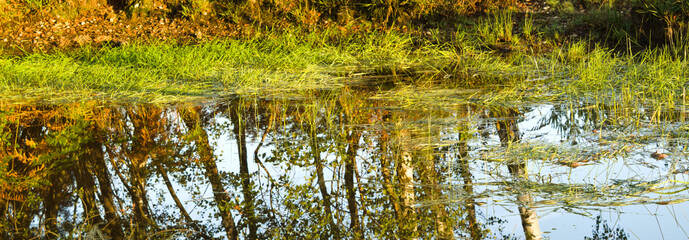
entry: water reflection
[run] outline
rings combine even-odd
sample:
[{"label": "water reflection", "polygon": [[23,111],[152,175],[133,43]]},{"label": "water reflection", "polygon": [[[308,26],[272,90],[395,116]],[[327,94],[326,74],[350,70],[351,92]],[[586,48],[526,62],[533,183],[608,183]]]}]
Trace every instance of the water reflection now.
[{"label": "water reflection", "polygon": [[[556,213],[561,206],[574,213],[580,208],[594,206],[578,199],[599,198],[597,211],[605,208],[601,203],[617,197],[636,201],[676,203],[686,198],[682,175],[669,174],[637,178],[616,176],[598,184],[572,178],[575,167],[612,166],[622,150],[631,150],[623,154],[646,153],[645,147],[659,142],[631,142],[628,138],[608,139],[601,133],[593,134],[592,129],[613,131],[627,125],[621,117],[630,113],[601,108],[569,107],[562,105],[524,107],[483,107],[469,103],[433,108],[417,108],[399,100],[372,97],[378,93],[364,90],[339,89],[304,93],[300,99],[260,98],[233,96],[207,104],[162,106],[150,105],[114,106],[90,102],[59,105],[3,106],[0,112],[2,171],[0,195],[2,239],[106,236],[113,239],[186,238],[201,239],[221,238],[236,239],[360,239],[467,238],[472,239],[509,238],[511,231],[501,231],[511,213],[516,211],[525,239],[540,239],[547,235],[539,222],[539,208]],[[597,147],[611,154],[583,159],[586,152],[572,146]],[[678,120],[682,114],[651,113],[649,119]],[[673,190],[670,196],[651,199],[659,188]],[[488,207],[503,206],[510,212],[492,215]],[[683,136],[674,134],[673,149],[683,144]],[[586,218],[578,228],[593,227],[594,218]],[[643,120],[649,113],[638,110],[636,117]],[[620,187],[619,193],[602,189]],[[673,162],[673,169],[682,169],[681,164]],[[635,144],[634,148],[624,148],[620,144]],[[550,139],[563,138],[562,143]],[[681,159],[681,153],[671,157]]]},{"label": "water reflection", "polygon": [[[491,116],[498,119],[495,125],[502,146],[509,148],[512,144],[521,142],[521,134],[517,123],[517,119],[522,117],[518,109],[511,108],[496,107],[491,109]],[[533,200],[529,189],[525,188],[519,190],[516,196],[519,214],[521,218],[521,222],[526,240],[538,239],[542,239],[537,214],[531,207]],[[510,174],[515,178],[515,181],[528,181],[526,163],[518,160],[513,162],[506,164]]]}]

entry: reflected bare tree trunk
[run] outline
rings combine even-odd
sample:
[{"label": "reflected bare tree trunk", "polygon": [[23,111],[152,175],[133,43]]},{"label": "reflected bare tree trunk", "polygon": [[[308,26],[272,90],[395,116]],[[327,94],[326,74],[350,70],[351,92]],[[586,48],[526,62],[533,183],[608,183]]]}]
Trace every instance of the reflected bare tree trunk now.
[{"label": "reflected bare tree trunk", "polygon": [[434,218],[436,230],[439,239],[454,239],[453,228],[452,224],[449,219],[445,206],[445,199],[442,192],[441,187],[438,183],[438,174],[437,174],[435,161],[436,159],[433,155],[433,149],[424,149],[423,153],[424,157],[424,161],[421,165],[421,179],[429,202],[432,204],[431,209]]},{"label": "reflected bare tree trunk", "polygon": [[107,169],[107,167],[104,153],[102,148],[103,144],[101,138],[97,138],[88,143],[91,157],[90,161],[87,163],[89,167],[91,174],[95,176],[98,181],[99,190],[100,190],[99,200],[104,210],[105,219],[107,222],[105,227],[107,232],[111,238],[116,240],[125,238],[120,219],[114,200],[115,196]]},{"label": "reflected bare tree trunk", "polygon": [[[82,147],[86,150],[78,159],[79,167],[77,181],[78,187],[82,181],[85,189],[93,189],[84,191],[82,198],[85,214],[85,219],[95,216],[97,218],[91,223],[96,224],[106,221],[102,227],[106,235],[113,239],[124,239],[124,235],[117,211],[117,209],[114,204],[114,194],[111,187],[110,177],[107,172],[107,167],[105,164],[105,155],[103,149],[103,137],[106,133],[94,123],[90,128],[91,136],[86,137],[90,140]],[[96,204],[95,199],[96,194],[104,210],[105,220],[102,220],[101,215]],[[98,192],[96,189],[94,178],[98,181]]]},{"label": "reflected bare tree trunk", "polygon": [[150,152],[156,145],[155,139],[156,125],[160,120],[161,110],[153,107],[148,107],[140,106],[135,110],[129,111],[129,116],[133,127],[132,144],[128,154],[130,162],[129,167],[130,197],[132,201],[134,215],[133,230],[133,237],[139,239],[143,239],[146,227],[155,224],[150,218],[151,214],[147,195],[146,191],[149,172],[147,168]]},{"label": "reflected bare tree trunk", "polygon": [[538,217],[535,211],[527,207],[533,203],[532,196],[528,193],[524,194],[521,194],[516,197],[521,206],[519,208],[520,216],[525,234],[526,240],[537,240],[542,239],[538,218]]},{"label": "reflected bare tree trunk", "polygon": [[157,160],[155,160],[155,165],[158,175],[162,178],[165,185],[168,190],[168,192],[172,198],[183,217],[187,223],[195,225],[193,220],[186,210],[186,209],[178,197],[173,187],[166,170],[161,163]]},{"label": "reflected bare tree trunk", "polygon": [[398,216],[398,219],[401,225],[400,234],[403,238],[415,236],[417,229],[416,209],[415,206],[416,203],[414,187],[414,172],[412,148],[414,148],[408,142],[411,137],[409,130],[399,130],[397,134],[397,143],[399,144],[396,158],[397,162],[396,167],[397,179],[402,189],[399,197],[401,210]]},{"label": "reflected bare tree trunk", "polygon": [[[507,118],[496,122],[496,126],[500,140],[503,146],[508,146],[512,143],[520,142],[521,138],[516,119],[520,114],[517,109],[508,108],[504,109],[497,109],[497,111],[493,112],[494,117],[505,117]],[[523,229],[527,240],[535,240],[542,239],[538,219],[536,212],[527,207],[534,202],[529,192],[524,192],[517,196],[517,200],[520,205],[519,210]],[[514,163],[508,164],[508,170],[514,177],[520,180],[526,178],[526,164],[523,162]]]},{"label": "reflected bare tree trunk", "polygon": [[58,176],[65,176],[65,172],[57,173],[50,179],[51,183],[48,189],[44,192],[43,201],[43,207],[44,213],[43,220],[43,224],[47,233],[46,234],[53,237],[58,236],[57,227],[57,220],[60,203],[68,196],[64,192],[65,186],[64,179],[62,179]]},{"label": "reflected bare tree trunk", "polygon": [[[85,221],[89,226],[97,225],[103,221],[98,207],[96,201],[96,186],[94,178],[95,176],[91,171],[90,163],[97,160],[95,159],[102,156],[102,150],[100,145],[93,144],[94,141],[90,141],[84,147],[83,145],[84,152],[78,156],[76,165],[74,168],[74,172],[77,188],[80,191],[79,196],[82,202],[84,211],[83,213]],[[92,138],[92,136],[84,136],[87,138]],[[101,156],[97,155],[101,152]],[[99,149],[92,149],[97,148]]]},{"label": "reflected bare tree trunk", "polygon": [[[332,211],[331,202],[331,197],[327,190],[323,170],[324,166],[321,157],[321,152],[318,141],[317,136],[315,122],[311,122],[312,125],[308,127],[309,137],[309,142],[311,149],[311,153],[315,167],[316,167],[317,180],[320,192],[323,199],[323,205],[326,215],[328,221],[332,232],[332,234],[335,239],[339,238],[339,231],[338,227],[333,218],[334,216]],[[330,238],[322,233],[321,238],[324,239]]]},{"label": "reflected bare tree trunk", "polygon": [[356,191],[354,187],[354,180],[356,161],[357,152],[359,148],[359,140],[361,136],[360,132],[353,130],[347,137],[347,141],[348,147],[346,152],[345,167],[345,173],[344,178],[349,212],[350,214],[350,227],[353,231],[356,237],[362,237],[358,213],[358,209],[356,199]]},{"label": "reflected bare tree trunk", "polygon": [[243,205],[242,209],[249,228],[249,232],[248,239],[257,239],[257,233],[258,227],[257,222],[257,218],[255,214],[255,207],[254,194],[252,190],[253,185],[251,181],[251,177],[248,168],[248,155],[246,143],[246,125],[245,121],[242,117],[242,107],[239,101],[233,101],[230,107],[230,118],[234,126],[233,131],[236,137],[238,152],[240,163],[240,175],[242,187],[243,199]]},{"label": "reflected bare tree trunk", "polygon": [[401,209],[399,198],[392,182],[392,173],[390,169],[391,158],[388,154],[390,138],[388,132],[382,132],[378,139],[378,143],[380,146],[379,152],[380,152],[381,169],[381,173],[384,186],[384,191],[386,195],[387,195],[392,206],[396,217],[400,219]]},{"label": "reflected bare tree trunk", "polygon": [[469,138],[468,127],[466,123],[461,127],[460,142],[458,145],[459,151],[459,163],[460,175],[464,181],[463,188],[468,197],[465,202],[465,207],[467,214],[467,220],[469,224],[468,226],[471,239],[480,240],[485,238],[485,234],[481,229],[476,216],[476,204],[473,195],[473,181],[468,159],[468,150],[467,139]]},{"label": "reflected bare tree trunk", "polygon": [[192,227],[195,232],[199,235],[194,237],[202,237],[205,239],[213,239],[207,234],[206,234],[196,221],[193,220],[180,200],[173,187],[172,183],[169,178],[166,168],[163,165],[161,159],[154,159],[153,161],[157,171],[158,175],[162,178],[165,185],[168,190],[168,192],[172,198],[187,224]]},{"label": "reflected bare tree trunk", "polygon": [[[9,207],[8,200],[5,199],[5,197],[0,197],[0,240],[5,240],[10,238],[10,225],[8,220],[12,218],[12,217],[7,214],[10,208]],[[2,194],[7,194],[7,193],[3,191]]]},{"label": "reflected bare tree trunk", "polygon": [[[377,142],[380,147],[380,154],[381,173],[384,186],[384,191],[388,198],[393,208],[398,226],[398,232],[394,237],[405,239],[412,239],[416,235],[417,229],[417,219],[415,206],[416,202],[414,188],[414,170],[412,153],[413,147],[410,143],[411,135],[408,130],[400,129],[399,123],[397,123],[397,129],[381,132]],[[392,115],[386,111],[380,111],[382,123],[390,121]],[[394,167],[394,176],[391,168]]]},{"label": "reflected bare tree trunk", "polygon": [[[357,160],[357,153],[360,147],[359,142],[362,134],[357,127],[352,127],[348,130],[343,127],[343,134],[345,137],[345,146],[343,159],[345,164],[344,169],[344,184],[346,193],[347,205],[350,217],[350,228],[355,238],[359,238],[363,237],[360,220],[358,206],[356,199],[355,180]],[[343,114],[339,116],[341,125],[346,126],[356,122],[358,110],[350,103],[351,99],[348,98],[349,94],[342,94],[340,98],[337,102],[337,106]]]},{"label": "reflected bare tree trunk", "polygon": [[189,132],[190,131],[202,131],[195,140],[196,147],[199,157],[199,164],[204,168],[206,176],[210,182],[214,197],[215,202],[222,219],[221,224],[225,231],[229,240],[237,240],[239,235],[228,204],[231,200],[222,184],[222,179],[219,174],[216,163],[215,156],[213,152],[208,139],[208,135],[203,128],[200,121],[199,108],[191,108],[187,109],[180,109],[180,114]]}]

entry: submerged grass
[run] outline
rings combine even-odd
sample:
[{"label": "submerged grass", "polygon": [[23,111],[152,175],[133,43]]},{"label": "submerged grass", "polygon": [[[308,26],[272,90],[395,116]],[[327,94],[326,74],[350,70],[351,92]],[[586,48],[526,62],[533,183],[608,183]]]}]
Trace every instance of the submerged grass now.
[{"label": "submerged grass", "polygon": [[[507,165],[519,163],[528,165],[526,175],[518,181],[507,171],[507,167],[486,168],[484,174],[496,180],[495,184],[500,185],[505,184],[511,187],[500,191],[493,192],[491,196],[500,195],[506,196],[528,192],[540,200],[535,205],[546,205],[561,204],[576,208],[591,206],[619,206],[642,203],[668,204],[669,202],[684,201],[684,196],[671,196],[669,195],[688,189],[687,182],[673,180],[676,173],[685,171],[684,164],[678,164],[679,159],[673,160],[671,169],[658,175],[637,175],[641,168],[657,169],[654,165],[663,163],[646,162],[645,158],[650,158],[638,141],[630,142],[620,141],[616,139],[606,140],[601,139],[594,140],[585,146],[562,144],[554,144],[538,141],[530,141],[512,144],[507,147],[498,146],[482,151],[479,157],[482,161],[497,163],[499,165]],[[617,133],[604,134],[614,138]]]}]

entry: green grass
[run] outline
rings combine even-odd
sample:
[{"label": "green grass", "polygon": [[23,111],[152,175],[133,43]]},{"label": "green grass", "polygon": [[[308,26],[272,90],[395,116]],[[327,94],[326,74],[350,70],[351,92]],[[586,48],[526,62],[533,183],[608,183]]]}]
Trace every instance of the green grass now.
[{"label": "green grass", "polygon": [[559,89],[571,96],[588,98],[606,102],[620,101],[626,103],[662,103],[669,106],[676,107],[683,102],[683,93],[689,78],[689,73],[686,60],[674,58],[671,50],[667,48],[648,51],[632,55],[628,54],[620,54],[601,47],[593,47],[589,50],[583,50],[585,43],[575,43],[568,50],[556,54],[560,55],[552,59],[561,59],[550,63],[552,74],[561,76],[562,80]]},{"label": "green grass", "polygon": [[512,10],[511,12],[506,10],[497,12],[490,17],[485,18],[480,20],[477,26],[477,33],[483,41],[484,44],[492,45],[504,42],[507,43],[515,44],[518,42],[518,38],[513,34],[514,23]]},{"label": "green grass", "polygon": [[179,45],[174,43],[136,44],[119,48],[107,48],[103,49],[85,48],[72,52],[53,54],[34,54],[24,57],[5,58],[0,60],[0,90],[6,100],[39,98],[51,93],[63,94],[68,99],[76,94],[79,98],[104,95],[113,100],[142,101],[167,101],[166,97],[213,97],[222,94],[263,90],[318,88],[338,83],[340,77],[355,74],[374,74],[381,69],[440,68],[434,66],[450,63],[449,55],[438,48],[428,47],[420,49],[413,48],[410,37],[394,33],[376,33],[360,39],[353,39],[338,45],[326,43],[323,39],[329,37],[327,33],[309,35],[295,31],[249,40],[230,40],[219,42],[209,42],[198,45]]},{"label": "green grass", "polygon": [[[616,51],[582,40],[558,47],[550,46],[551,50],[543,53],[534,53],[529,43],[549,41],[537,30],[542,29],[530,16],[525,16],[523,28],[513,28],[513,12],[499,11],[492,15],[449,34],[437,29],[426,30],[426,35],[388,31],[376,31],[348,35],[334,29],[314,30],[294,29],[271,33],[250,39],[233,39],[189,45],[172,42],[136,43],[116,48],[98,48],[86,47],[73,51],[51,54],[35,53],[21,57],[0,57],[0,100],[10,102],[41,101],[68,102],[77,100],[100,99],[108,101],[152,102],[176,102],[194,99],[207,99],[234,93],[244,94],[341,87],[352,81],[361,82],[361,76],[372,75],[408,76],[395,81],[423,87],[414,98],[427,99],[413,102],[427,104],[451,104],[458,99],[446,95],[448,89],[494,88],[481,95],[461,96],[462,101],[478,101],[484,104],[508,105],[525,101],[548,101],[560,98],[588,99],[592,101],[631,104],[641,101],[674,108],[686,102],[683,95],[689,74],[686,59],[677,57],[676,49],[662,48],[637,53]],[[507,56],[491,48],[496,42],[510,45]],[[433,101],[438,96],[445,96],[445,100]],[[410,93],[401,90],[399,96]]]}]

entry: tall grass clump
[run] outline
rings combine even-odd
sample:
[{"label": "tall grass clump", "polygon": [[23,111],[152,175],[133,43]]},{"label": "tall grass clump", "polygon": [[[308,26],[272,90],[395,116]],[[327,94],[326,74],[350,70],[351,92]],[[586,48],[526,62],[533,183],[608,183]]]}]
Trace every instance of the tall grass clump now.
[{"label": "tall grass clump", "polygon": [[643,53],[638,56],[638,63],[633,65],[628,65],[628,77],[630,81],[636,83],[635,87],[635,91],[644,93],[644,96],[665,103],[672,105],[676,101],[680,100],[685,87],[689,79],[689,73],[687,60],[679,59],[675,58],[672,50],[666,48],[654,51],[650,51]]},{"label": "tall grass clump", "polygon": [[584,97],[603,102],[620,102],[626,104],[652,103],[658,105],[675,107],[677,103],[681,103],[686,86],[689,81],[689,67],[686,60],[675,58],[672,50],[668,47],[650,50],[636,54],[617,54],[611,50],[601,47],[587,48],[588,42],[578,42],[570,45],[566,48],[560,50],[552,57],[557,60],[550,63],[551,74],[562,79],[560,86],[561,91],[572,97]]},{"label": "tall grass clump", "polygon": [[593,97],[600,100],[609,99],[614,96],[619,86],[623,84],[621,77],[620,71],[622,71],[620,62],[614,56],[612,51],[601,47],[595,47],[589,50],[587,46],[588,43],[579,41],[569,45],[565,48],[554,52],[551,57],[555,60],[550,67],[552,75],[563,78],[560,85],[561,91],[565,93],[569,96],[574,96]]},{"label": "tall grass clump", "polygon": [[530,40],[534,40],[534,35],[536,34],[533,19],[533,15],[527,13],[524,18],[524,23],[522,31],[524,38]]},{"label": "tall grass clump", "polygon": [[518,43],[518,37],[513,34],[513,29],[514,25],[512,15],[512,11],[508,10],[502,10],[494,13],[489,17],[479,20],[476,26],[478,36],[482,39],[483,44],[488,45],[495,45],[501,43],[515,44]]}]

